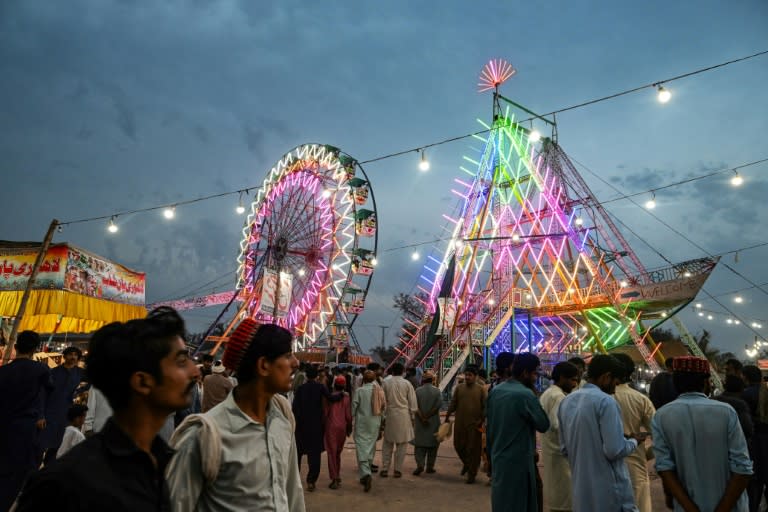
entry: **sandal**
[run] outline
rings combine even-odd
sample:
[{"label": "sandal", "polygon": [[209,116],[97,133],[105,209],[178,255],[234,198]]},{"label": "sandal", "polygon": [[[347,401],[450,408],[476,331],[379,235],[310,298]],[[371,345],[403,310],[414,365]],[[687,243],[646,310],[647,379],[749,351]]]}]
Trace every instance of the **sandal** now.
[{"label": "sandal", "polygon": [[388,477],[388,472],[387,470],[383,470],[381,471],[380,471],[379,475],[384,478]]},{"label": "sandal", "polygon": [[393,477],[396,478],[400,478],[402,477],[402,473],[399,471],[394,471]]}]

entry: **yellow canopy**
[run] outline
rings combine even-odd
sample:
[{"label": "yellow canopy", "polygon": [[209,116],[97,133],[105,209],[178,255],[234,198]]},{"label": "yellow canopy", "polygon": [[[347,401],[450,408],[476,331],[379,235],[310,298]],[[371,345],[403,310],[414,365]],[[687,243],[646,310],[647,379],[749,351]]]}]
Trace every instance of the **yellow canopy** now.
[{"label": "yellow canopy", "polygon": [[[117,321],[125,322],[132,319],[143,318],[148,314],[144,306],[119,303],[87,296],[63,290],[32,290],[19,330],[33,330],[40,333],[60,332],[83,333],[93,332],[105,324]],[[0,296],[0,316],[11,317],[16,315],[23,295],[23,291],[1,291]]]}]

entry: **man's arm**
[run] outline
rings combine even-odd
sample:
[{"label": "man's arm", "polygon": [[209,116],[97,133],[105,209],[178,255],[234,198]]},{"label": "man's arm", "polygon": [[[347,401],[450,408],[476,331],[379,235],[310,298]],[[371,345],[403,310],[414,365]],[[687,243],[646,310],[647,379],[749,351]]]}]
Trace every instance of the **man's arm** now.
[{"label": "man's arm", "polygon": [[726,489],[714,512],[727,512],[732,510],[749,482],[753,471],[752,462],[749,457],[746,441],[740,425],[737,414],[733,408],[729,406],[728,439],[729,467],[731,471],[731,477],[728,482]]},{"label": "man's arm", "polygon": [[[700,512],[699,508],[691,499],[686,490],[683,486],[674,470],[667,471],[657,471],[662,481],[665,492],[669,493],[678,502],[685,512]],[[726,509],[729,511],[732,509]]]},{"label": "man's arm", "polygon": [[448,423],[450,418],[451,414],[455,412],[457,408],[458,404],[458,385],[453,394],[451,402],[445,417],[445,423]]},{"label": "man's arm", "polygon": [[527,403],[527,411],[532,425],[538,432],[545,433],[550,427],[550,420],[535,395],[531,394],[529,398],[526,399]]},{"label": "man's arm", "polygon": [[598,423],[602,440],[603,453],[609,461],[613,461],[624,458],[635,450],[638,445],[638,441],[632,438],[628,439],[624,437],[623,426],[620,411],[618,404],[613,398],[607,398],[601,403],[600,412]]},{"label": "man's arm", "polygon": [[190,428],[175,446],[176,452],[166,468],[165,474],[170,496],[172,512],[186,512],[194,510],[204,489],[205,481],[202,469],[202,460],[197,436],[199,428]]},{"label": "man's arm", "polygon": [[297,451],[295,439],[295,435],[291,435],[291,446],[289,456],[286,483],[286,492],[289,509],[289,512],[305,512],[304,494],[301,483],[301,476],[299,471]]}]

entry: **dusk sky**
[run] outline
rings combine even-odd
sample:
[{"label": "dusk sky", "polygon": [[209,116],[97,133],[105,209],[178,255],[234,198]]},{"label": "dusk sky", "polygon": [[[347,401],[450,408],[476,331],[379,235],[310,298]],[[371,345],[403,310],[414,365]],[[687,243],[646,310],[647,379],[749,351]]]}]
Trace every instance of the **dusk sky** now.
[{"label": "dusk sky", "polygon": [[[491,95],[477,93],[477,75],[490,58],[506,58],[518,71],[501,92],[537,112],[547,112],[768,49],[768,1],[726,1],[376,2],[321,2],[77,0],[67,1],[7,0],[0,2],[0,205],[0,240],[41,240],[52,218],[66,221],[175,202],[220,192],[256,187],[283,153],[305,142],[331,143],[362,161],[481,129],[477,119],[490,122]],[[662,106],[651,89],[565,113],[557,117],[560,143],[571,157],[628,194],[768,157],[768,55],[667,84],[673,99]],[[180,207],[173,222],[154,212],[120,217],[120,232],[108,234],[104,220],[67,226],[54,240],[69,242],[147,274],[147,302],[233,289],[243,218],[234,212],[237,196]],[[430,149],[431,171],[420,174],[416,152],[366,165],[378,203],[380,262],[356,334],[365,348],[378,344],[381,325],[391,325],[387,341],[393,344],[400,323],[391,296],[412,290],[421,270],[408,249],[386,250],[444,236],[442,214],[455,206],[450,190],[463,158],[478,142],[468,139]],[[768,162],[740,170],[745,185],[732,188],[728,173],[657,192],[655,214],[714,255],[768,241]],[[720,265],[704,287],[747,322],[760,322],[763,337],[768,333],[768,245],[722,259],[759,288]],[[673,262],[706,255],[627,200],[610,203],[607,208]],[[688,310],[681,315],[691,331],[712,330],[716,347],[743,355],[756,334],[744,326],[726,325],[727,314],[709,321]],[[624,233],[648,269],[665,262],[632,234]],[[203,330],[219,311],[203,308],[185,313],[191,331]],[[583,176],[601,201],[618,195],[587,171]],[[701,294],[703,309],[723,310]],[[744,302],[732,301],[737,289]]]}]

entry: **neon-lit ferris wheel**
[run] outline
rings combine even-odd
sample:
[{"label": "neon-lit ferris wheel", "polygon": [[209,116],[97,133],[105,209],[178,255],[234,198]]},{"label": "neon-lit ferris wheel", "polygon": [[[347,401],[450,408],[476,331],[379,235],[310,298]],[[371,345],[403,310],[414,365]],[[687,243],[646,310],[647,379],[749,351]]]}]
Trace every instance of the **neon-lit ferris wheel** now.
[{"label": "neon-lit ferris wheel", "polygon": [[355,159],[335,147],[317,144],[303,144],[286,153],[269,172],[251,206],[251,212],[245,223],[238,259],[238,291],[243,304],[235,320],[249,317],[261,322],[274,322],[291,330],[296,336],[296,349],[301,350],[316,344],[343,346],[351,342],[357,344],[351,329],[358,315],[362,313],[376,262],[377,238],[377,220],[375,199],[365,172]]}]

